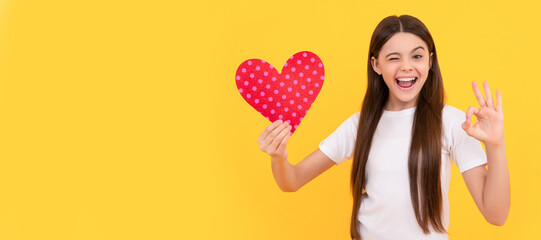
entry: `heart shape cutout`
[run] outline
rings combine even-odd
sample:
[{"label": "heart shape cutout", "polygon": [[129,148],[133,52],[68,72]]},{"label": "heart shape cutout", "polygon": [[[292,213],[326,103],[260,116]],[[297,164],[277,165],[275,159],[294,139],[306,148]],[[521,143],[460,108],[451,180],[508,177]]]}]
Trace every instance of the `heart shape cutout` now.
[{"label": "heart shape cutout", "polygon": [[255,109],[266,118],[272,122],[281,119],[289,122],[292,127],[291,133],[294,133],[312,105],[320,91],[324,81],[324,67],[320,58],[314,53],[307,51],[303,51],[295,54],[288,59],[280,74],[271,64],[259,59],[249,59],[240,64],[236,72],[236,82],[237,88],[242,97]]}]

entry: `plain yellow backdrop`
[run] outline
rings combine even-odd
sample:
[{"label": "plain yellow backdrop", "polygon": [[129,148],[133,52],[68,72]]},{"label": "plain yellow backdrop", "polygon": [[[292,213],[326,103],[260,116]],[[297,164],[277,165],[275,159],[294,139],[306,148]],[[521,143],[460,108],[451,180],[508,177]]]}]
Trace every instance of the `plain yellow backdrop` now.
[{"label": "plain yellow backdrop", "polygon": [[269,157],[259,150],[256,139],[269,122],[246,103],[236,89],[234,75],[239,64],[248,58],[260,58],[281,69],[287,58],[297,52],[307,50],[319,54],[325,65],[326,78],[321,92],[288,145],[290,163],[297,163],[313,150],[349,116],[359,110],[366,86],[366,66],[369,39],[377,23],[388,15],[411,14],[426,24],[435,39],[445,86],[447,103],[465,111],[469,105],[477,106],[470,82],[488,80],[493,91],[500,89],[503,96],[508,161],[511,178],[511,209],[507,223],[502,227],[490,226],[478,211],[454,165],[450,193],[450,239],[539,239],[541,204],[540,120],[541,62],[539,4],[535,1],[403,1],[397,0],[375,1],[153,1],[53,0],[47,1],[3,0],[0,4],[0,239],[347,239],[352,202],[349,187],[351,160],[326,172],[295,193],[282,193],[273,180]]}]

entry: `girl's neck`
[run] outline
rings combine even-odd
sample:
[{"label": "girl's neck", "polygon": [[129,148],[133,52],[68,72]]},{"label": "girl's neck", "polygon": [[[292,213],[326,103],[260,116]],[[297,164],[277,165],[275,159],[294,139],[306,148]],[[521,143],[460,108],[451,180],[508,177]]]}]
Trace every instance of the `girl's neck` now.
[{"label": "girl's neck", "polygon": [[407,102],[393,103],[391,101],[387,101],[387,103],[384,108],[385,111],[400,111],[416,107],[416,101]]}]

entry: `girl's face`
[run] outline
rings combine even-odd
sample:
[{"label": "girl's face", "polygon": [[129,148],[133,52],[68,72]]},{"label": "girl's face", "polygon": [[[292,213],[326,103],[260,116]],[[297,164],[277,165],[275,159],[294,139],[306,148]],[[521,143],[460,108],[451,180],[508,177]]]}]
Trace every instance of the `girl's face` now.
[{"label": "girl's face", "polygon": [[414,107],[416,106],[418,96],[427,78],[432,62],[432,53],[430,53],[426,43],[419,37],[411,33],[400,32],[393,35],[383,46],[377,58],[371,57],[371,63],[374,71],[383,76],[384,81],[389,89],[389,98],[386,105],[385,110],[396,111]]}]

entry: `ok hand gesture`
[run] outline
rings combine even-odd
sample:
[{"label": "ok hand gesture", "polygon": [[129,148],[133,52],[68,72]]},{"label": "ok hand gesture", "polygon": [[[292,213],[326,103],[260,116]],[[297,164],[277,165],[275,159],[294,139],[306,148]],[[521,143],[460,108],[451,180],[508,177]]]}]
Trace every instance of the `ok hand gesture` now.
[{"label": "ok hand gesture", "polygon": [[[500,91],[496,89],[496,100],[497,98],[496,106],[494,105],[488,82],[484,81],[483,83],[486,99],[485,100],[478,87],[476,82],[474,80],[472,83],[473,90],[479,104],[480,108],[476,108],[472,106],[469,107],[466,113],[466,121],[461,125],[467,134],[482,142],[487,146],[500,146],[504,144],[504,125],[503,121],[504,119],[502,105],[502,99]],[[477,117],[477,122],[472,126],[471,124],[473,114]]]}]

